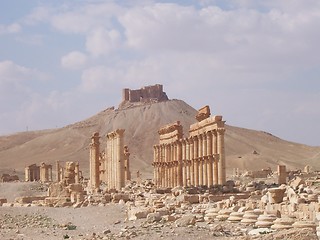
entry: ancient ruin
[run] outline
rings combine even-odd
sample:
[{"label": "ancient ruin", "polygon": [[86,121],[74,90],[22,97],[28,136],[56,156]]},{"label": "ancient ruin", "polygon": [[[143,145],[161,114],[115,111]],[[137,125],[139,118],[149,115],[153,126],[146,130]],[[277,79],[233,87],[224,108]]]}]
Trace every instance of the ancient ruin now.
[{"label": "ancient ruin", "polygon": [[[83,178],[82,173],[79,168],[79,162],[65,162],[65,167],[61,166],[60,161],[56,161],[56,182],[59,182],[65,180],[69,178],[74,179],[74,182],[71,181],[69,179],[67,184],[72,183],[79,183],[81,178]],[[73,175],[74,173],[74,177],[70,177],[71,173]]]},{"label": "ancient ruin", "polygon": [[13,175],[7,174],[4,173],[0,178],[0,182],[10,182],[19,181],[19,177],[17,175]]},{"label": "ancient ruin", "polygon": [[[25,184],[23,191],[32,194],[25,196],[11,197],[10,192],[3,196],[0,188],[0,235],[1,239],[11,231],[17,239],[27,235],[31,225],[36,227],[37,234],[45,233],[45,238],[49,236],[77,239],[132,239],[136,237],[140,239],[183,239],[187,236],[191,239],[223,238],[238,239],[301,239],[295,236],[307,236],[303,239],[315,239],[316,235],[320,236],[320,185],[319,172],[313,171],[308,165],[302,170],[291,170],[287,165],[278,165],[276,170],[270,167],[242,172],[239,168],[234,168],[234,174],[226,179],[226,162],[224,141],[225,123],[221,116],[211,116],[209,105],[200,109],[195,117],[197,122],[189,126],[188,136],[184,137],[183,125],[178,121],[159,128],[159,144],[153,145],[154,157],[153,161],[154,179],[143,179],[140,170],[136,171],[135,181],[131,181],[129,148],[124,141],[125,129],[117,129],[101,137],[97,131],[93,133],[89,147],[90,179],[83,179],[78,162],[67,161],[63,163],[56,161],[56,182],[46,183],[52,179],[52,166],[42,163],[38,167],[35,163],[25,168],[26,181],[39,181]],[[131,106],[136,101],[158,101],[163,95],[161,84],[143,88],[139,90],[129,90],[124,92],[124,98]],[[39,207],[35,212],[45,212],[55,217],[58,210],[67,215],[68,223],[57,224],[49,219],[46,226],[39,232],[39,225],[47,221],[37,216],[27,221],[27,214],[22,215],[23,221],[10,218],[8,213],[13,212],[13,207],[18,207],[16,218],[24,211]],[[93,224],[91,235],[83,230],[87,223]],[[260,154],[261,149],[251,149],[251,153],[256,155]],[[12,185],[17,183],[1,183],[0,187]],[[46,211],[45,207],[55,207],[54,211]],[[59,229],[59,225],[63,225],[63,235]],[[79,219],[90,219],[83,224]],[[79,227],[73,225],[70,221],[75,221]],[[2,179],[11,177],[5,174]]]},{"label": "ancient ruin", "polygon": [[46,205],[57,206],[70,206],[76,203],[81,203],[84,199],[84,190],[82,185],[79,181],[79,163],[71,162],[65,162],[65,168],[61,168],[58,160],[57,162],[57,170],[61,171],[61,173],[58,172],[57,177],[58,179],[62,175],[63,177],[58,182],[52,183],[49,187],[48,192],[48,196],[44,200]]},{"label": "ancient ruin", "polygon": [[179,121],[165,126],[158,131],[160,138],[160,143],[154,146],[154,159],[153,163],[154,169],[154,178],[155,184],[159,187],[192,186],[204,186],[223,185],[226,181],[224,138],[225,129],[224,126],[225,121],[222,120],[222,116],[210,116],[210,109],[208,105],[200,109],[196,117],[199,123],[191,124],[189,131],[189,137],[183,139],[183,131],[182,126]]},{"label": "ancient ruin", "polygon": [[135,90],[127,89],[129,88],[123,89],[122,98],[122,102],[156,102],[168,100],[168,98],[165,92],[163,92],[163,86],[159,84],[155,84],[157,85],[150,86],[146,86],[140,89]]},{"label": "ancient ruin", "polygon": [[131,179],[129,164],[129,155],[130,155],[128,147],[124,145],[124,129],[118,129],[106,135],[106,147],[104,152],[100,154],[100,143],[99,141],[100,137],[98,132],[94,133],[91,139],[90,148],[90,188],[95,191],[99,190],[100,183],[103,182],[107,184],[108,189],[120,189],[125,186],[126,181]]},{"label": "ancient ruin", "polygon": [[40,165],[41,166],[38,166],[35,164],[30,165],[25,168],[25,181],[35,181],[48,182],[52,182],[52,165],[46,164],[42,162]]}]

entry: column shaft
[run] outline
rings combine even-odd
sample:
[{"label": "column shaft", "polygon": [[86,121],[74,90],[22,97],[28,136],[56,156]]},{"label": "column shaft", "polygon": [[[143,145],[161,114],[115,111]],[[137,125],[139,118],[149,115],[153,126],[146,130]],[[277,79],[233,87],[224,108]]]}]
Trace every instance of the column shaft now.
[{"label": "column shaft", "polygon": [[224,134],[225,130],[223,127],[222,129],[218,129],[218,152],[219,156],[218,173],[219,175],[218,179],[219,181],[217,182],[221,185],[225,184],[226,180],[226,176],[225,161],[225,157],[224,140]]}]

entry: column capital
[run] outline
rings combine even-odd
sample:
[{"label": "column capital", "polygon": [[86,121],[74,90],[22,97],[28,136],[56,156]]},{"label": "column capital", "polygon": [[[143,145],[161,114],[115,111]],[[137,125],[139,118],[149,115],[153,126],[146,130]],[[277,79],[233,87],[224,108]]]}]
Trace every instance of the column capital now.
[{"label": "column capital", "polygon": [[224,129],[226,128],[218,128],[217,131],[218,134],[220,135],[224,134],[226,130]]}]

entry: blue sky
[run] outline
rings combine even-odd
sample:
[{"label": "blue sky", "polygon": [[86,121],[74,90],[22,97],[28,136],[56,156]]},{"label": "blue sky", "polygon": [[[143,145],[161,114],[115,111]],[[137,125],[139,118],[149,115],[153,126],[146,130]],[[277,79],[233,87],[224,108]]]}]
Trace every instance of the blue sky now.
[{"label": "blue sky", "polygon": [[182,99],[195,108],[209,104],[213,114],[221,114],[230,125],[266,131],[287,140],[311,145],[320,146],[320,80],[320,56],[319,51],[320,31],[320,2],[316,0],[268,0],[243,0],[231,1],[210,0],[166,1],[138,0],[106,1],[84,0],[78,1],[2,0],[0,7],[0,135],[22,131],[61,127],[86,118],[110,106],[116,106],[121,102],[121,88],[136,89],[146,85],[163,84],[169,98]]}]

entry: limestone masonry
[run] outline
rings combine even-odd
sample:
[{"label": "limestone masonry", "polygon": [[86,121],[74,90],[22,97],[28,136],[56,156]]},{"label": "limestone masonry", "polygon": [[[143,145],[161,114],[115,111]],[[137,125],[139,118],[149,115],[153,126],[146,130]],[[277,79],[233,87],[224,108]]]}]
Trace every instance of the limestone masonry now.
[{"label": "limestone masonry", "polygon": [[156,102],[168,100],[168,98],[165,92],[163,92],[163,86],[159,84],[155,84],[157,85],[150,86],[146,86],[140,89],[135,90],[127,89],[129,88],[123,89],[122,100],[124,103],[125,101],[132,102]]},{"label": "limestone masonry", "polygon": [[129,155],[130,155],[128,147],[124,145],[124,129],[118,129],[106,135],[106,148],[104,152],[100,153],[99,133],[94,133],[91,139],[90,150],[90,186],[92,190],[97,191],[99,187],[102,182],[106,184],[109,189],[120,189],[125,186],[126,181],[130,180],[131,176],[129,166]]},{"label": "limestone masonry", "polygon": [[52,182],[52,165],[48,165],[44,163],[41,163],[40,167],[35,164],[30,165],[25,168],[25,181],[35,181],[48,182]]},{"label": "limestone masonry", "polygon": [[189,131],[189,138],[183,138],[183,131],[182,126],[179,121],[175,123],[164,126],[158,131],[160,138],[160,143],[154,146],[154,159],[153,163],[154,169],[154,182],[158,187],[195,186],[205,186],[209,187],[215,185],[222,185],[226,183],[224,135],[225,131],[224,125],[225,121],[222,120],[222,116],[214,116],[210,117],[210,109],[208,105],[199,110],[196,118],[199,122],[191,125]]}]

